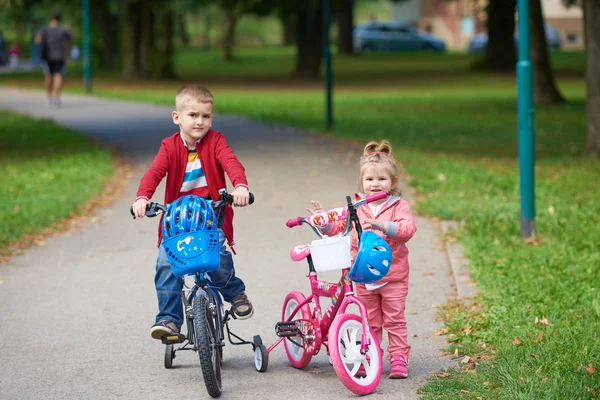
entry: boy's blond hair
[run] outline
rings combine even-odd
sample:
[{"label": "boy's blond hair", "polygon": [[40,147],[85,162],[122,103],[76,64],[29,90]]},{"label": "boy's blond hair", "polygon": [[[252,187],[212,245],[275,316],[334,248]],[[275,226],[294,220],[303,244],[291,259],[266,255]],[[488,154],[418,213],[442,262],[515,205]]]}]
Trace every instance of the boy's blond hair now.
[{"label": "boy's blond hair", "polygon": [[202,103],[209,103],[214,105],[214,98],[211,92],[206,88],[199,85],[186,85],[179,90],[176,95],[176,109],[179,110],[186,106],[189,101],[194,101]]},{"label": "boy's blond hair", "polygon": [[360,192],[365,191],[362,185],[362,181],[366,168],[370,164],[384,164],[392,180],[392,186],[390,193],[394,195],[401,195],[401,191],[398,185],[398,168],[395,159],[392,154],[392,145],[386,140],[379,141],[381,142],[371,141],[365,146],[360,161],[360,172],[358,182],[358,187]]}]

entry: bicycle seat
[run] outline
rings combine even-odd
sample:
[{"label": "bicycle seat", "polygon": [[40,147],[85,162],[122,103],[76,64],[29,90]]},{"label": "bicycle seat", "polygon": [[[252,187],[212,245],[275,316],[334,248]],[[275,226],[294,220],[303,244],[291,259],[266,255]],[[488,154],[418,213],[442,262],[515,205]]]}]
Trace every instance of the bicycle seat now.
[{"label": "bicycle seat", "polygon": [[300,245],[293,248],[290,253],[290,256],[293,261],[300,261],[304,259],[310,255],[310,250],[308,245]]}]

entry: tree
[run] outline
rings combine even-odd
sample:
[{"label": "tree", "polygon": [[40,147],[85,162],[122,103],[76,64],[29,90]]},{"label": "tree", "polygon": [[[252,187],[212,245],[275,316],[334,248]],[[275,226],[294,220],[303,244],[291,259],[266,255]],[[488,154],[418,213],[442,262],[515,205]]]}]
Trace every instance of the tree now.
[{"label": "tree", "polygon": [[515,29],[515,22],[516,0],[489,0],[486,10],[487,14],[488,36],[488,41],[483,60],[478,66],[485,69],[495,70],[514,71],[516,62],[516,55],[513,37]]},{"label": "tree", "polygon": [[102,65],[108,69],[113,69],[116,65],[117,57],[119,53],[119,16],[111,11],[109,1],[90,1],[90,11],[91,17],[95,24],[99,28],[102,41]]},{"label": "tree", "polygon": [[170,5],[162,3],[157,0],[121,0],[120,21],[122,58],[123,62],[122,69],[122,78],[127,79],[141,78],[162,79],[170,79],[174,77],[174,71],[172,65],[174,26],[174,12]]},{"label": "tree", "polygon": [[353,36],[354,14],[354,0],[339,0],[338,8],[336,6],[336,12],[338,32],[337,42],[338,48],[338,52],[342,54],[354,54],[353,45]]},{"label": "tree", "polygon": [[566,101],[557,88],[553,71],[551,67],[546,38],[541,0],[530,0],[530,11],[529,15],[531,44],[530,52],[533,69],[533,77],[534,99],[536,103],[542,104],[560,103]]},{"label": "tree", "polygon": [[584,27],[586,60],[586,81],[587,89],[586,100],[587,122],[587,139],[586,152],[600,157],[600,75],[598,72],[600,68],[600,24],[597,23],[600,19],[600,2],[596,0],[583,0]]},{"label": "tree", "polygon": [[296,63],[293,75],[297,78],[308,79],[318,79],[323,53],[323,11],[322,0],[308,0],[304,2],[300,0],[296,10],[297,22],[297,50]]}]

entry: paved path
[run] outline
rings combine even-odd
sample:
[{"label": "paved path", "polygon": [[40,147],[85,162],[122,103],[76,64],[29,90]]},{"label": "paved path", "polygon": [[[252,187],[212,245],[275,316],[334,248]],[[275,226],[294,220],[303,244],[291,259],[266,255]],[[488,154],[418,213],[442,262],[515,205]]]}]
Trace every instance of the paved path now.
[{"label": "paved path", "polygon": [[[149,332],[156,310],[153,276],[155,258],[156,220],[133,221],[127,212],[140,178],[155,154],[161,138],[177,130],[170,120],[170,107],[65,95],[62,110],[44,108],[44,93],[0,88],[0,109],[11,109],[39,117],[46,117],[106,143],[119,146],[134,166],[122,197],[109,206],[98,210],[96,222],[90,221],[12,259],[8,265],[0,265],[0,397],[6,399],[136,399],[207,398],[196,353],[178,351],[172,371],[163,368],[163,346],[149,337]],[[251,188],[257,199],[253,206],[236,211],[236,266],[257,311],[248,321],[232,321],[232,330],[245,339],[259,333],[267,346],[275,342],[274,324],[279,320],[283,298],[291,290],[308,290],[307,266],[292,262],[287,255],[293,246],[311,241],[313,233],[307,228],[287,229],[284,223],[288,218],[303,215],[312,198],[321,200],[326,207],[340,205],[355,189],[357,162],[361,149],[339,141],[280,126],[261,124],[244,118],[216,115],[214,127],[226,134],[228,141],[246,167]],[[453,294],[448,259],[438,240],[436,224],[417,216],[418,233],[409,243],[412,267],[407,313],[412,351],[409,380],[382,379],[374,399],[416,399],[417,389],[430,374],[452,363],[439,353],[446,343],[433,332],[442,325],[435,321],[436,307]],[[267,373],[255,372],[251,347],[227,345],[225,351],[223,379],[224,399],[279,399],[283,397],[344,399],[357,397],[342,386],[327,361],[325,351],[316,356],[306,370],[295,370],[289,365],[282,344],[271,353]],[[390,369],[386,360],[384,374]]]}]

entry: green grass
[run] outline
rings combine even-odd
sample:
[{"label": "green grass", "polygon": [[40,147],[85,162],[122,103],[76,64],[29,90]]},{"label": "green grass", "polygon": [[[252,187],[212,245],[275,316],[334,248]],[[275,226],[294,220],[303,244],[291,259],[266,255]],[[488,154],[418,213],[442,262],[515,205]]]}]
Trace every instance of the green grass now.
[{"label": "green grass", "polygon": [[[335,135],[364,143],[369,140],[386,138],[392,142],[396,154],[418,194],[416,209],[423,214],[465,222],[456,237],[464,246],[479,293],[472,308],[452,303],[443,309],[452,351],[472,358],[465,368],[431,380],[422,390],[427,399],[585,399],[599,397],[600,346],[597,335],[600,330],[600,208],[599,161],[583,156],[585,137],[585,89],[583,79],[583,57],[581,53],[552,53],[561,92],[569,99],[568,104],[535,108],[536,148],[536,192],[538,243],[526,244],[519,237],[519,202],[515,76],[511,74],[494,75],[469,70],[477,56],[461,54],[384,54],[371,57],[335,57],[336,76],[334,105]],[[277,122],[320,131],[324,125],[324,99],[322,83],[299,83],[286,80],[294,56],[290,49],[238,50],[239,60],[225,68],[216,53],[180,52],[179,74],[209,85],[216,96],[216,113],[243,115],[264,121]],[[172,105],[179,82],[155,84],[144,82],[127,84],[112,79],[96,81],[97,95]],[[28,85],[26,76],[15,81],[20,85]],[[205,64],[193,69],[203,59]]]},{"label": "green grass", "polygon": [[25,234],[35,234],[77,211],[77,207],[102,192],[105,180],[114,173],[113,162],[111,153],[90,142],[82,136],[74,132],[56,125],[48,120],[38,120],[14,113],[0,111],[0,176],[0,184],[3,194],[0,204],[0,213],[3,217],[3,222],[0,226],[0,253],[6,251],[9,244],[17,241]]}]

